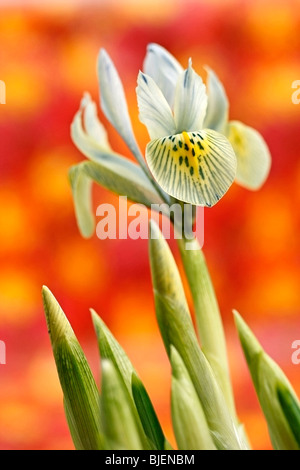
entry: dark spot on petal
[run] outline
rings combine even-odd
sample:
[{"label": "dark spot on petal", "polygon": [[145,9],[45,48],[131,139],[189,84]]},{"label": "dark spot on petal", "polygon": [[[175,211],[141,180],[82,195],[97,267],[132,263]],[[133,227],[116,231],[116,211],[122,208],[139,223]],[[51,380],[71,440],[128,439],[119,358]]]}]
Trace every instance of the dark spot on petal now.
[{"label": "dark spot on petal", "polygon": [[189,167],[189,161],[187,156],[186,155],[185,160],[186,167]]}]

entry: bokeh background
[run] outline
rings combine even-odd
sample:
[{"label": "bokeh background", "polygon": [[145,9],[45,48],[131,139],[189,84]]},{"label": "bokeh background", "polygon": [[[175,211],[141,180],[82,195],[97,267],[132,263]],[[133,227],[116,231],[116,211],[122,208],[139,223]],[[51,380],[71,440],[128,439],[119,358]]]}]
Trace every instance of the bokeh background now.
[{"label": "bokeh background", "polygon": [[[300,167],[299,153],[300,143],[300,105],[291,104],[292,82],[300,78],[300,1],[147,1],[57,1],[40,2],[0,2],[0,77],[7,85],[7,104],[0,107],[0,339],[6,342],[8,364],[0,366],[0,449],[73,449],[63,412],[62,398],[44,318],[41,297],[41,285],[46,284],[58,298],[83,346],[97,380],[99,376],[98,352],[89,312],[91,306],[102,316],[130,356],[147,387],[168,437],[174,443],[170,424],[169,397],[170,372],[155,319],[146,241],[82,239],[76,226],[70,189],[67,176],[68,167],[84,159],[70,141],[70,124],[85,90],[98,100],[96,58],[100,47],[106,48],[116,64],[123,81],[136,134],[143,149],[147,143],[147,131],[138,120],[135,91],[137,72],[141,68],[147,43],[156,42],[166,47],[185,65],[191,55],[196,70],[205,78],[204,64],[215,70],[223,82],[230,100],[230,118],[240,120],[258,129],[267,141],[273,157],[272,171],[267,182],[259,192],[249,192],[235,185],[215,208],[205,211],[205,252],[223,315],[238,411],[255,449],[271,449],[266,426],[253,389],[234,327],[231,312],[234,307],[243,315],[267,350],[286,372],[296,390],[300,394],[300,367],[291,363],[291,343],[300,337],[299,287],[300,275],[299,241]],[[116,150],[132,158],[122,141],[100,113]],[[117,198],[101,188],[94,188],[95,207],[103,201],[117,203]]]}]

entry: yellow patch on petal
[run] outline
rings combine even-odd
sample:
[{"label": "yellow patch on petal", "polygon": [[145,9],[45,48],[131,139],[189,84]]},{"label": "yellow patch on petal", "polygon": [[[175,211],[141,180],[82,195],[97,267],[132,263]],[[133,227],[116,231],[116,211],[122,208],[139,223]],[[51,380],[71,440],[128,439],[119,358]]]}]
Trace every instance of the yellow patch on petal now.
[{"label": "yellow patch on petal", "polygon": [[238,121],[230,121],[227,130],[227,136],[235,152],[237,160],[237,171],[236,180],[238,184],[248,189],[255,190],[259,189],[265,181],[269,173],[271,165],[271,158],[269,150],[262,136],[254,129]]},{"label": "yellow patch on petal", "polygon": [[229,142],[224,136],[212,130],[204,130],[200,132],[185,132],[154,140],[149,143],[146,150],[146,159],[155,179],[165,191],[176,199],[196,205],[211,207],[226,193],[235,178],[236,168],[236,158]]}]

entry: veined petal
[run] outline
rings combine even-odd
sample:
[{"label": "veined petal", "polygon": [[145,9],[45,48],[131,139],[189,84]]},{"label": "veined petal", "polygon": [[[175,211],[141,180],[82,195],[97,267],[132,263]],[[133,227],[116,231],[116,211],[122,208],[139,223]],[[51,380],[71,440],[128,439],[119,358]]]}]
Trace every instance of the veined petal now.
[{"label": "veined petal", "polygon": [[238,121],[230,121],[227,128],[227,136],[235,152],[237,159],[237,167],[236,182],[247,189],[257,190],[262,186],[268,176],[271,165],[271,156],[268,148],[262,136],[254,129]]},{"label": "veined petal", "polygon": [[107,151],[111,150],[108,140],[106,131],[104,127],[97,117],[97,108],[95,102],[91,98],[90,93],[85,93],[82,99],[80,107],[82,111],[83,124],[88,135],[97,142],[97,144]]},{"label": "veined petal", "polygon": [[172,196],[187,203],[209,207],[214,205],[227,191],[234,180],[236,172],[236,158],[233,150],[228,140],[222,135],[212,130],[207,129],[200,132],[191,132],[173,135],[151,141],[146,147],[146,159],[155,179],[166,192]]},{"label": "veined petal", "polygon": [[173,108],[176,85],[179,77],[183,70],[183,68],[171,53],[169,53],[166,49],[159,45],[154,43],[150,43],[147,48],[147,53],[144,61],[143,68],[144,72],[152,78],[159,87],[171,108]]},{"label": "veined petal", "polygon": [[191,131],[198,131],[203,128],[203,123],[207,106],[207,101],[206,88],[200,76],[196,74],[191,65],[191,60],[188,67],[184,72],[182,72],[178,80],[175,93],[174,112],[174,118],[176,126],[176,132]]},{"label": "veined petal", "polygon": [[103,48],[100,52],[98,62],[98,76],[100,84],[101,107],[107,118],[124,140],[132,152],[139,161],[142,157],[138,146],[133,131],[123,87],[117,71],[111,59]]},{"label": "veined petal", "polygon": [[153,79],[149,76],[140,72],[138,76],[137,96],[139,111],[139,120],[146,125],[151,139],[159,138],[171,134],[175,133],[175,124],[171,110],[165,98]]},{"label": "veined petal", "polygon": [[207,85],[207,91],[208,99],[207,110],[206,115],[204,121],[204,127],[215,130],[219,132],[223,133],[226,125],[228,121],[228,113],[229,105],[227,96],[224,88],[221,82],[215,73],[210,68],[206,68],[208,74]]}]

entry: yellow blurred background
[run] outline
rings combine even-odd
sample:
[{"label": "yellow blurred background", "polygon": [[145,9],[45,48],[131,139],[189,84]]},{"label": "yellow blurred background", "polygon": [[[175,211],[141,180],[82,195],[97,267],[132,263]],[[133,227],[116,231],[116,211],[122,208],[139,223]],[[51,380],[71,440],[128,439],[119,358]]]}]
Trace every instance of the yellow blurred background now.
[{"label": "yellow blurred background", "polygon": [[[6,105],[0,105],[0,338],[6,343],[8,364],[0,366],[0,449],[73,449],[64,416],[62,398],[44,318],[41,297],[41,285],[46,284],[59,300],[82,344],[97,380],[99,376],[98,351],[89,313],[90,306],[100,314],[130,356],[149,392],[167,435],[172,442],[169,402],[170,372],[155,318],[146,241],[83,239],[77,229],[67,174],[69,166],[84,159],[70,141],[70,125],[84,91],[89,91],[94,99],[98,100],[96,61],[99,48],[103,46],[114,60],[123,81],[136,134],[143,149],[147,143],[147,131],[139,121],[135,92],[137,74],[142,64],[148,42],[157,42],[174,54],[185,65],[192,56],[194,69],[205,78],[202,65],[207,65],[216,71],[223,82],[230,100],[230,119],[238,119],[260,131],[269,145],[273,159],[271,174],[264,188],[254,194],[234,185],[218,205],[205,212],[205,252],[220,304],[226,330],[231,370],[240,419],[244,422],[254,449],[271,449],[266,425],[253,389],[233,324],[231,309],[236,308],[250,325],[268,352],[285,371],[296,390],[300,395],[300,367],[291,363],[292,342],[300,337],[299,289],[300,273],[299,237],[300,171],[300,106],[292,103],[292,82],[300,78],[300,5],[298,0],[266,1],[227,0],[201,1],[93,1],[0,2],[0,79],[6,83]],[[132,159],[125,145],[100,112],[116,150]],[[117,197],[100,188],[94,188],[95,207],[102,202],[117,202]]]}]

